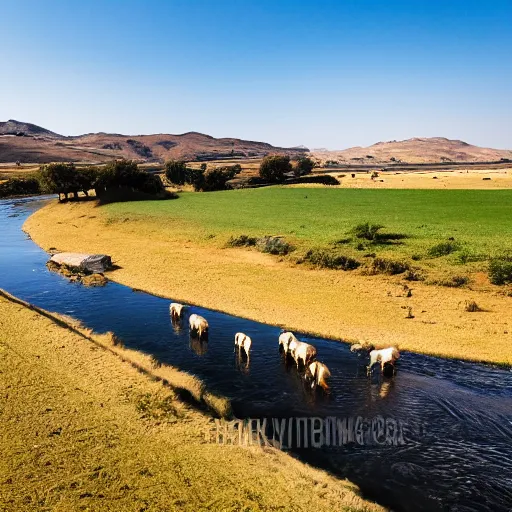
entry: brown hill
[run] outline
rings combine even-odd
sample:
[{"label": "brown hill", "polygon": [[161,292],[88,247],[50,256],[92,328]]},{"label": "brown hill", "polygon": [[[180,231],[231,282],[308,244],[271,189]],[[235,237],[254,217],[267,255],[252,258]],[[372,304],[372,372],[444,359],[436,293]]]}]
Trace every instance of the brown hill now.
[{"label": "brown hill", "polygon": [[239,158],[262,157],[271,153],[287,154],[291,156],[307,152],[307,147],[287,148],[276,147],[266,143],[230,138],[216,138],[196,132],[190,132],[180,135],[162,134],[133,136],[117,134],[98,133],[69,137],[58,134],[32,124],[12,120],[0,123],[0,162],[27,162],[44,163],[54,161],[78,161],[101,162],[121,157],[147,162],[163,162],[169,159],[202,160],[211,160]]},{"label": "brown hill", "polygon": [[397,161],[405,163],[463,162],[493,162],[505,159],[512,159],[512,150],[499,150],[475,146],[459,140],[453,140],[441,137],[432,138],[414,138],[402,141],[379,142],[368,147],[355,147],[337,151],[313,150],[313,155],[322,161],[333,160],[337,161],[341,164],[386,164]]}]

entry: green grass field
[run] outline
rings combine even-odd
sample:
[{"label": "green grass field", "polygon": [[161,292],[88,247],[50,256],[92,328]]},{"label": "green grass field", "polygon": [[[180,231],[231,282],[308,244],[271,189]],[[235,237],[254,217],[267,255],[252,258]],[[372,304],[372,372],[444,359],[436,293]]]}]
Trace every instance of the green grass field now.
[{"label": "green grass field", "polygon": [[[222,244],[232,235],[283,235],[299,249],[329,245],[342,239],[338,247],[353,256],[362,257],[369,252],[382,256],[413,259],[426,266],[462,265],[461,260],[476,268],[491,257],[512,251],[512,190],[396,190],[300,188],[272,187],[209,193],[181,193],[179,200],[112,204],[107,206],[109,216],[113,218],[140,215],[165,223],[177,222],[181,226],[190,226],[191,239],[214,238]],[[367,221],[384,225],[382,232],[405,235],[403,239],[381,244],[374,244],[356,239],[349,233],[353,226]],[[436,258],[428,255],[430,247],[454,237],[458,249],[449,255]]]}]

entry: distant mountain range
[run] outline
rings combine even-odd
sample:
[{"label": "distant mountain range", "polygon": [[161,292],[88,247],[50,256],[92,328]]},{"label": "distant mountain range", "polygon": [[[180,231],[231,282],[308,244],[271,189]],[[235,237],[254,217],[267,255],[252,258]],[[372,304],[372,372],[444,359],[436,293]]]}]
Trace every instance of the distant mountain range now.
[{"label": "distant mountain range", "polygon": [[413,138],[401,141],[379,142],[367,147],[353,147],[345,150],[329,151],[324,149],[312,150],[312,154],[321,161],[334,160],[343,164],[351,163],[356,164],[386,164],[397,161],[405,163],[463,162],[491,162],[512,159],[512,151],[478,147],[459,140],[453,140],[441,137],[433,137],[431,138]]},{"label": "distant mountain range", "polygon": [[400,141],[379,142],[367,147],[356,147],[332,152],[322,148],[311,152],[304,146],[289,148],[276,147],[267,143],[250,141],[233,138],[218,138],[195,132],[190,132],[179,135],[165,134],[135,135],[110,134],[101,132],[74,136],[64,136],[30,123],[9,120],[0,124],[0,162],[44,163],[54,161],[102,162],[117,158],[124,158],[147,162],[163,162],[169,159],[180,159],[200,161],[237,158],[262,157],[268,154],[276,153],[289,155],[310,154],[322,162],[333,160],[343,164],[388,164],[393,162],[412,163],[457,162],[493,162],[512,159],[512,151],[478,147],[459,140],[453,140],[441,137],[425,138],[416,138]]},{"label": "distant mountain range", "polygon": [[64,136],[30,123],[11,120],[0,123],[0,162],[16,162],[45,163],[55,161],[78,161],[101,162],[119,158],[133,159],[145,162],[163,162],[169,159],[202,160],[210,160],[236,158],[261,157],[273,153],[286,154],[290,156],[307,153],[308,149],[304,147],[286,148],[276,147],[266,143],[250,141],[233,138],[216,138],[196,132],[190,132],[179,135],[164,134],[144,135],[128,135],[101,133],[94,133],[77,136]]}]

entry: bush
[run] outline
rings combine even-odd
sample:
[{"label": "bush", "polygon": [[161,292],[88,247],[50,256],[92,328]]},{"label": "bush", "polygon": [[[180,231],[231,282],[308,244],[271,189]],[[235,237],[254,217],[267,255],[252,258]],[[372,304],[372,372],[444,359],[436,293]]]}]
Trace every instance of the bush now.
[{"label": "bush", "polygon": [[314,167],[314,162],[308,157],[304,156],[300,156],[296,161],[294,168],[294,173],[296,177],[299,177],[311,173]]},{"label": "bush", "polygon": [[442,242],[431,247],[428,251],[428,255],[432,257],[439,257],[448,255],[460,249],[460,244],[456,242],[452,241],[448,241],[446,242]]},{"label": "bush", "polygon": [[378,224],[373,224],[366,222],[355,226],[352,231],[356,237],[361,239],[365,239],[369,241],[375,241],[378,237],[378,232],[385,226]]},{"label": "bush", "polygon": [[179,185],[183,185],[187,180],[187,173],[186,162],[179,160],[169,160],[165,165],[165,175],[168,181],[174,184]]},{"label": "bush", "polygon": [[259,173],[260,177],[270,183],[280,183],[284,182],[286,174],[292,172],[292,166],[290,162],[290,158],[288,156],[270,155],[264,158],[260,166]]},{"label": "bush", "polygon": [[405,274],[404,279],[408,281],[423,281],[425,278],[423,274],[417,269],[410,269],[405,272]]},{"label": "bush", "polygon": [[436,283],[442,285],[440,286],[450,287],[454,287],[456,288],[464,286],[468,284],[470,280],[467,276],[456,275],[449,278]]},{"label": "bush", "polygon": [[340,183],[336,178],[330,175],[320,175],[314,176],[304,176],[298,177],[294,179],[289,180],[285,183],[293,184],[308,183],[317,183],[327,185],[339,185]]},{"label": "bush", "polygon": [[393,275],[400,274],[410,270],[410,265],[406,262],[388,259],[382,258],[375,258],[372,263],[371,269],[372,273],[383,273]]},{"label": "bush", "polygon": [[509,283],[512,283],[512,256],[505,256],[507,257],[494,258],[490,261],[488,274],[491,283],[497,285],[501,285]]},{"label": "bush", "polygon": [[268,253],[275,255],[285,255],[294,250],[292,246],[281,237],[275,236],[265,236],[257,240],[256,246],[261,252]]},{"label": "bush", "polygon": [[360,266],[360,262],[355,259],[337,252],[319,248],[311,249],[304,256],[303,260],[321,268],[348,270],[352,270],[356,269]]},{"label": "bush", "polygon": [[5,183],[0,183],[0,198],[4,197],[13,196],[32,195],[36,195],[41,193],[41,187],[39,181],[35,178],[11,178],[4,182]]},{"label": "bush", "polygon": [[244,234],[237,237],[230,237],[230,238],[227,243],[227,246],[232,247],[255,246],[257,241],[257,237],[250,237]]}]

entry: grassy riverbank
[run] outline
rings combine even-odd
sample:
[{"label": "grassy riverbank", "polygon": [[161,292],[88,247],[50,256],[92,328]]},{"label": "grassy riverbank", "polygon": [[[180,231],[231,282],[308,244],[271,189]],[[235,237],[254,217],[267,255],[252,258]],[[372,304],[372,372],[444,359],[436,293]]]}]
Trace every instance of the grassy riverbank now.
[{"label": "grassy riverbank", "polygon": [[[432,354],[512,365],[512,324],[509,313],[511,298],[506,295],[507,288],[490,285],[487,276],[487,259],[512,249],[509,224],[512,191],[354,190],[307,188],[269,188],[204,194],[184,193],[177,201],[124,203],[98,207],[91,203],[47,206],[27,220],[26,229],[42,248],[111,254],[121,268],[111,274],[113,279],[132,287],[269,323],[340,339],[370,341],[379,345],[398,343],[401,348]],[[277,257],[246,248],[226,248],[229,237],[243,234],[253,237],[265,235],[282,235],[297,248],[289,256]],[[340,252],[360,262],[360,267],[354,271],[320,269],[297,263],[313,247]],[[425,281],[404,281],[404,275],[366,275],[374,258],[371,254],[385,260],[404,262],[413,270],[425,275]],[[376,243],[355,238],[350,229],[364,221],[382,224],[388,237]],[[445,243],[453,244],[454,250],[443,256],[431,255],[432,248]],[[465,287],[432,286],[434,282],[450,284],[460,276]],[[465,310],[466,301],[475,301],[483,311],[470,313]]]},{"label": "grassy riverbank", "polygon": [[[60,324],[23,305],[0,296],[0,354],[2,429],[0,445],[3,456],[0,463],[0,509],[7,511],[55,510],[129,511],[190,510],[347,510],[376,511],[382,508],[359,498],[355,486],[311,468],[277,450],[220,446],[204,442],[205,433],[211,425],[209,416],[180,401],[175,390],[152,380],[131,365],[146,366],[149,358],[133,351],[113,353],[111,349],[123,350],[117,346],[109,346],[106,338]],[[190,387],[186,376],[170,371],[170,380]]]}]

